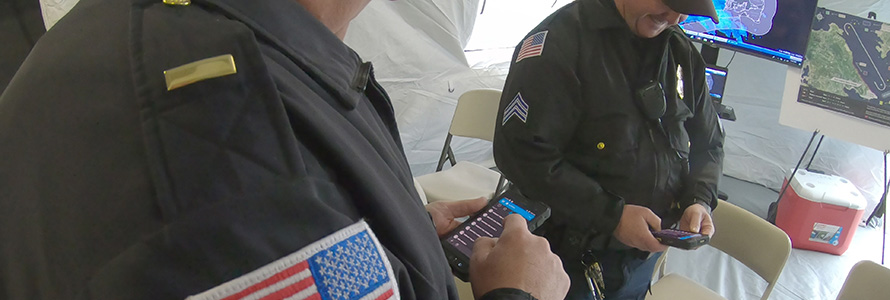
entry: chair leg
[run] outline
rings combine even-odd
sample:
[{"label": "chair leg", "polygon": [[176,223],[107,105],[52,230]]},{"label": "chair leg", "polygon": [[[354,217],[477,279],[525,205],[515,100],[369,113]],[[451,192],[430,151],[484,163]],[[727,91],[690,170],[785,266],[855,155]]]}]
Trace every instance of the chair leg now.
[{"label": "chair leg", "polygon": [[507,185],[506,179],[502,173],[499,177],[499,178],[498,182],[495,188],[494,195],[495,197],[506,191],[506,183]]},{"label": "chair leg", "polygon": [[665,275],[665,268],[666,260],[668,255],[669,249],[665,250],[662,254],[657,260],[655,264],[655,268],[652,275],[651,282],[655,282],[664,277]]},{"label": "chair leg", "polygon": [[450,161],[453,167],[456,163],[453,152],[450,146],[451,141],[453,136],[449,133],[446,138],[440,157],[437,164],[436,172],[442,171],[446,159]]}]

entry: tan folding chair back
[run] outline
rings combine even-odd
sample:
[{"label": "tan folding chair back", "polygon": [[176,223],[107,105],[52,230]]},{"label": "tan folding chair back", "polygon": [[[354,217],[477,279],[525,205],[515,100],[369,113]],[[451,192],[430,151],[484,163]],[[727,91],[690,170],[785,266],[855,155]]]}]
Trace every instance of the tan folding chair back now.
[{"label": "tan folding chair back", "polygon": [[712,214],[717,232],[711,240],[710,245],[726,253],[741,262],[769,283],[761,299],[767,299],[777,282],[791,251],[791,241],[785,232],[763,219],[744,209],[722,200],[718,200],[718,205]]},{"label": "tan folding chair back", "polygon": [[[791,242],[785,232],[761,218],[741,208],[723,200],[718,200],[718,204],[713,213],[713,221],[717,232],[711,239],[709,245],[725,253],[742,263],[764,279],[769,284],[760,299],[767,300],[777,282],[791,251]],[[667,255],[672,251],[666,251],[658,261],[653,276],[657,280],[652,286],[652,295],[645,297],[650,300],[661,299],[677,299],[678,291],[688,291],[696,296],[684,297],[684,299],[725,299],[715,293],[708,293],[707,288],[679,274],[671,274],[665,275],[665,263]]]},{"label": "tan folding chair back", "polygon": [[479,89],[466,92],[459,97],[449,132],[449,133],[455,136],[469,137],[492,141],[493,139],[501,94],[501,91],[496,89]]},{"label": "tan folding chair back", "polygon": [[871,261],[861,261],[853,266],[836,300],[859,300],[886,299],[890,294],[890,270],[886,267]]},{"label": "tan folding chair back", "polygon": [[[482,139],[491,142],[493,139],[500,99],[501,91],[494,89],[481,89],[467,91],[459,97],[449,131],[442,149],[435,173],[423,175],[415,179],[424,190],[426,198],[429,202],[462,200],[480,197],[490,198],[503,191],[506,186],[506,179],[498,172],[468,161],[457,161],[451,146],[452,136]],[[451,169],[444,170],[445,163],[450,163]]]}]

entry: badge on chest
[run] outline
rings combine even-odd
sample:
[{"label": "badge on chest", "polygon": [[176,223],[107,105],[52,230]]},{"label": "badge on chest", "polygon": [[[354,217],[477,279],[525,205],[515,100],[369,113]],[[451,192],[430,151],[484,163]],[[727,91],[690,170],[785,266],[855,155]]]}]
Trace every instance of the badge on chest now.
[{"label": "badge on chest", "polygon": [[676,76],[677,80],[676,87],[677,94],[679,99],[684,99],[684,88],[683,71],[682,66],[678,64],[676,68]]}]

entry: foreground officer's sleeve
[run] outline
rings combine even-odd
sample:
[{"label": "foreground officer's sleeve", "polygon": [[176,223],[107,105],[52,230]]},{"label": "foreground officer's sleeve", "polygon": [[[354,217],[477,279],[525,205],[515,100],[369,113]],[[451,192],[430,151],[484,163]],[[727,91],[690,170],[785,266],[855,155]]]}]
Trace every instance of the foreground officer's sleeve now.
[{"label": "foreground officer's sleeve", "polygon": [[501,99],[494,140],[494,153],[498,167],[526,196],[549,204],[554,212],[551,220],[558,224],[565,224],[586,234],[596,232],[612,233],[617,224],[624,203],[620,198],[609,194],[593,179],[582,172],[566,160],[566,150],[573,141],[573,137],[581,128],[577,128],[582,117],[579,79],[575,71],[578,52],[577,37],[565,32],[544,29],[540,31],[532,31],[529,38],[534,38],[539,34],[544,34],[541,56],[522,56],[530,52],[520,44],[517,48]]},{"label": "foreground officer's sleeve", "polygon": [[483,295],[480,299],[481,300],[536,300],[538,299],[526,292],[518,289],[508,288],[498,288],[500,289],[493,290]]},{"label": "foreground officer's sleeve", "polygon": [[709,208],[717,207],[717,190],[722,171],[724,133],[712,101],[709,95],[704,75],[704,63],[700,55],[692,47],[691,43],[684,39],[685,43],[686,58],[693,66],[692,82],[694,87],[694,103],[687,103],[688,107],[693,107],[693,117],[685,122],[684,126],[689,135],[690,143],[690,150],[689,161],[690,171],[686,186],[680,199],[679,204],[682,209],[699,202]]},{"label": "foreground officer's sleeve", "polygon": [[[174,6],[155,1],[84,0],[42,38],[0,101],[0,129],[0,154],[0,170],[0,299],[181,299],[211,291],[230,282],[253,282],[206,298],[244,292],[257,297],[276,288],[275,295],[315,290],[324,298],[361,284],[363,294],[379,291],[404,300],[458,299],[452,278],[434,230],[418,198],[398,138],[390,103],[371,72],[349,48],[296,2],[283,0],[254,5],[248,1],[225,1],[229,6],[194,5]],[[341,252],[331,252],[345,240],[327,238],[360,221],[374,231],[380,246],[356,248],[350,245],[369,245],[369,234],[349,235]],[[322,260],[328,254],[337,259]]]}]

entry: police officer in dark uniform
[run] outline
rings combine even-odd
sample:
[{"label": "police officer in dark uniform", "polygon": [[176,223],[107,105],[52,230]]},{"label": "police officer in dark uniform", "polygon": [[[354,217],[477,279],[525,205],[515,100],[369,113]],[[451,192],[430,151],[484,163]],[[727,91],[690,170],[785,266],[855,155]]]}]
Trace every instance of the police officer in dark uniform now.
[{"label": "police officer in dark uniform", "polygon": [[[454,218],[480,208],[484,201],[439,204],[426,211],[418,198],[399,138],[390,99],[373,77],[373,68],[341,41],[350,20],[367,4],[367,0],[131,0],[82,0],[69,14],[44,35],[0,99],[0,299],[231,299],[251,298],[376,299],[457,299],[454,283],[436,234],[456,225]],[[509,217],[501,240],[480,240],[470,267],[476,293],[484,299],[562,299],[569,281],[544,239],[530,235],[521,217]],[[556,280],[537,279],[540,272]]]},{"label": "police officer in dark uniform", "polygon": [[[686,14],[705,15],[717,20],[712,0],[579,0],[562,8],[544,20],[517,46],[502,96],[494,142],[495,157],[500,170],[527,196],[549,203],[554,213],[542,231],[561,258],[572,281],[569,299],[592,299],[591,288],[600,289],[607,299],[642,299],[657,257],[665,248],[650,233],[679,223],[679,229],[714,234],[709,211],[716,205],[717,184],[722,171],[723,133],[706,88],[703,59],[676,24],[686,18]],[[586,271],[595,269],[593,262],[598,262],[604,282],[597,282],[600,273]]]}]

